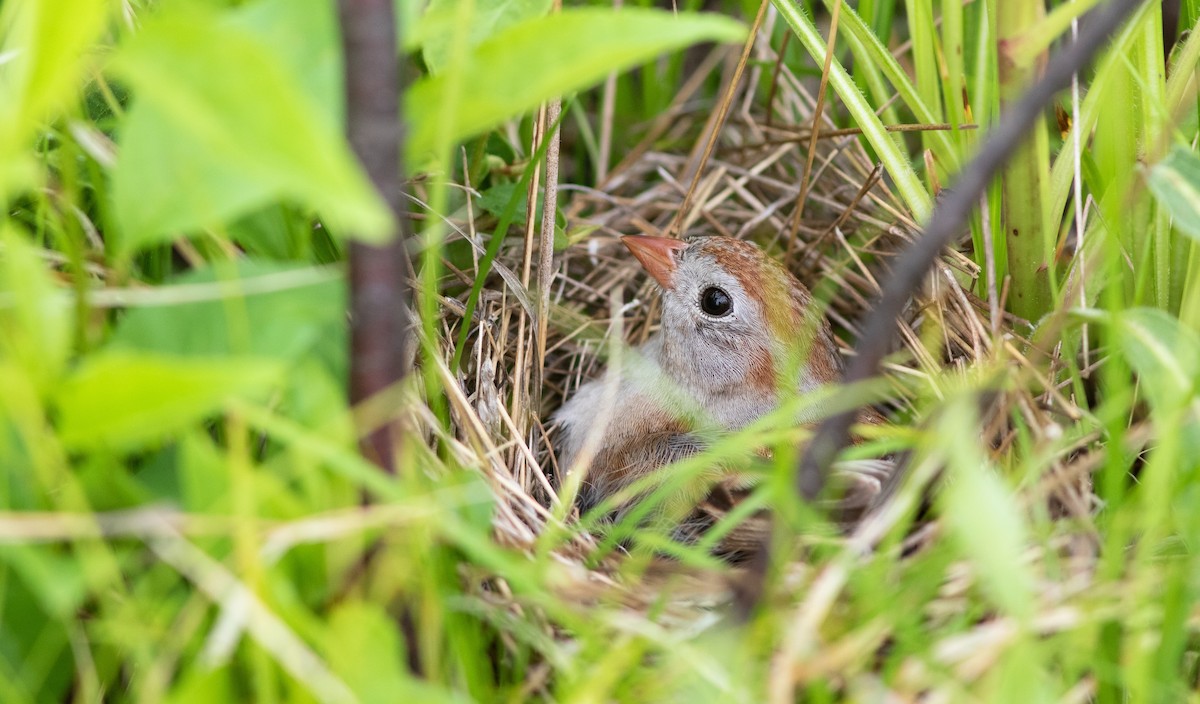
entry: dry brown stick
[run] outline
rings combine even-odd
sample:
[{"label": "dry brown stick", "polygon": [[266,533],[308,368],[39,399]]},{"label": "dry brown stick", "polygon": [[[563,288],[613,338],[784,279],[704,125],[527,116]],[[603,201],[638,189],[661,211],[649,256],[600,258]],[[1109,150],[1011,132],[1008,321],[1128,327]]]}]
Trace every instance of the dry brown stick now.
[{"label": "dry brown stick", "polygon": [[664,235],[678,237],[683,235],[680,229],[684,220],[705,166],[713,151],[720,131],[724,123],[733,99],[751,52],[770,0],[761,0],[760,7],[750,31],[733,76],[718,109],[717,117],[708,136],[708,140],[700,160],[692,177],[689,187],[671,224]]},{"label": "dry brown stick", "polygon": [[541,411],[541,395],[544,373],[551,287],[554,272],[553,268],[554,236],[556,221],[559,162],[559,119],[561,111],[561,99],[555,99],[549,103],[546,115],[546,126],[549,131],[545,165],[545,188],[539,245],[538,276],[538,297],[536,339],[537,346],[536,373],[533,385],[532,407],[535,413]]},{"label": "dry brown stick", "polygon": [[[561,97],[556,97],[546,104],[542,118],[541,139],[546,140],[544,197],[540,229],[537,273],[538,283],[538,296],[533,344],[536,352],[531,391],[531,410],[535,418],[541,411],[541,402],[544,383],[547,326],[550,307],[550,290],[553,277],[553,248],[556,217],[559,170]],[[562,8],[561,0],[554,0],[552,12],[560,12]],[[536,204],[536,198],[528,211],[532,220],[532,206]],[[534,149],[535,155],[538,147],[535,142]]]},{"label": "dry brown stick", "polygon": [[[525,414],[531,381],[533,351],[531,347],[535,345],[535,328],[523,306],[518,312],[514,370],[514,382],[510,406],[510,414],[517,422],[523,433]],[[541,163],[534,163],[527,193],[526,208],[527,215],[524,236],[524,246],[520,282],[523,289],[528,290],[532,267],[533,244],[535,233],[535,222],[532,214],[537,212],[537,196],[540,185]],[[530,154],[536,154],[545,136],[547,127],[547,107],[544,103],[535,117]],[[524,467],[524,456],[515,452],[512,457],[514,464],[514,474],[519,477]],[[530,322],[528,338],[526,324]]]},{"label": "dry brown stick", "polygon": [[813,242],[807,249],[808,253],[802,261],[801,266],[808,267],[810,260],[815,263],[820,258],[820,249],[827,237],[843,225],[853,213],[859,204],[880,179],[882,175],[882,164],[877,164],[866,180],[865,179],[854,197],[834,222],[829,225]]},{"label": "dry brown stick", "polygon": [[[372,183],[388,205],[398,225],[397,236],[388,244],[374,246],[353,239],[349,247],[349,271],[351,322],[350,379],[350,401],[356,405],[400,381],[408,372],[405,352],[408,318],[408,293],[403,286],[409,266],[405,252],[407,233],[401,174],[402,123],[400,119],[401,83],[392,0],[340,0],[338,5],[345,59],[346,119],[348,138]],[[386,424],[369,433],[363,440],[363,454],[389,472],[393,472],[401,441],[398,429]]]},{"label": "dry brown stick", "polygon": [[797,197],[790,224],[786,248],[785,261],[790,261],[794,248],[794,243],[797,237],[808,192],[812,167],[815,158],[816,148],[826,96],[829,76],[837,35],[841,3],[834,3],[824,64],[813,115],[805,164]]}]

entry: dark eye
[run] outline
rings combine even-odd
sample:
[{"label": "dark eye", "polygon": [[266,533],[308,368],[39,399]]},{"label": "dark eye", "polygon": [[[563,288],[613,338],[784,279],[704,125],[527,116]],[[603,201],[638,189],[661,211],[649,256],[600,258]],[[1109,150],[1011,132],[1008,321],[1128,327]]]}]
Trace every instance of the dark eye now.
[{"label": "dark eye", "polygon": [[701,293],[700,304],[703,311],[710,316],[719,317],[726,315],[732,310],[733,301],[727,292],[720,288],[716,287],[708,287]]}]

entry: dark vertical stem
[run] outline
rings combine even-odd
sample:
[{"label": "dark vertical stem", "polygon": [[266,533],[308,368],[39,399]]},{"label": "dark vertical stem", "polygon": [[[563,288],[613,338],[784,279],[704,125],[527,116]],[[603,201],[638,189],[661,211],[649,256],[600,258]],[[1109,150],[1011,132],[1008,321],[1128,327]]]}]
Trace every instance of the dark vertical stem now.
[{"label": "dark vertical stem", "polygon": [[[407,330],[407,267],[405,251],[407,223],[404,213],[401,172],[403,128],[400,120],[401,80],[397,49],[396,25],[392,0],[339,0],[338,7],[344,51],[347,131],[350,142],[375,188],[387,203],[398,224],[398,235],[388,244],[374,247],[352,239],[349,251],[351,334],[350,367],[350,401],[357,404],[392,386],[407,374],[405,349]],[[400,439],[395,429],[386,425],[371,432],[363,441],[363,453],[389,472],[395,472],[395,461]]]},{"label": "dark vertical stem", "polygon": [[[944,193],[921,237],[899,256],[883,288],[882,295],[868,317],[845,379],[848,384],[874,377],[890,345],[897,321],[904,306],[920,285],[930,267],[941,252],[965,226],[969,214],[992,179],[1026,136],[1031,125],[1037,120],[1058,91],[1069,85],[1072,74],[1084,67],[1138,3],[1131,0],[1111,0],[1107,5],[1090,13],[1078,39],[1055,57],[1041,80],[1026,91],[1011,109],[1002,114],[975,158],[962,171],[953,187]],[[797,490],[807,498],[814,498],[823,488],[826,469],[848,441],[848,431],[857,413],[856,408],[832,417],[822,424],[804,455],[797,472]]]},{"label": "dark vertical stem", "polygon": [[[902,310],[919,287],[939,254],[966,228],[969,215],[992,180],[1023,141],[1058,91],[1069,86],[1072,75],[1082,70],[1139,3],[1135,0],[1112,0],[1088,14],[1075,41],[1053,56],[1042,78],[1001,114],[976,156],[962,169],[952,187],[944,191],[921,236],[897,257],[877,302],[869,313],[845,377],[846,384],[864,381],[875,376],[889,348]],[[827,473],[838,453],[849,443],[849,432],[859,409],[855,408],[829,417],[820,425],[798,463],[795,475],[796,492],[809,501],[823,493]],[[739,586],[737,607],[743,616],[749,615],[765,594],[765,582],[771,563],[769,540],[763,544],[748,569],[746,580]]]}]

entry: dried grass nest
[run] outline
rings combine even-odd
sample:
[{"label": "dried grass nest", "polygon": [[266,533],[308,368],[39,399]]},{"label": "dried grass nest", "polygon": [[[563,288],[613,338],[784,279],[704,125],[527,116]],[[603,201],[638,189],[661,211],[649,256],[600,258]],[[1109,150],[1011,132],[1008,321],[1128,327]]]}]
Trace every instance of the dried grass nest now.
[{"label": "dried grass nest", "polygon": [[[602,371],[605,339],[613,329],[613,302],[617,299],[625,340],[636,345],[656,329],[657,301],[652,285],[618,241],[625,234],[662,234],[678,215],[716,119],[717,106],[695,97],[696,88],[713,71],[723,75],[722,95],[728,88],[738,50],[718,47],[703,59],[668,111],[651,124],[645,138],[594,189],[562,184],[559,199],[571,227],[592,226],[589,236],[555,256],[543,368],[538,365],[538,334],[535,319],[538,257],[536,227],[528,226],[525,239],[512,237],[503,245],[471,322],[462,319],[466,295],[444,301],[440,345],[449,355],[464,323],[469,325],[470,359],[456,375],[451,401],[454,446],[467,466],[482,466],[497,496],[496,533],[501,543],[527,549],[554,516],[553,431],[542,423],[583,382]],[[838,107],[830,95],[823,115],[802,222],[789,242],[790,225],[808,155],[807,148],[816,106],[815,79],[801,79],[777,60],[762,31],[744,79],[734,91],[729,112],[682,221],[684,234],[718,234],[751,239],[787,260],[799,278],[831,297],[828,312],[845,353],[858,335],[857,325],[878,291],[890,257],[915,237],[916,224],[855,135],[837,130],[828,115]],[[919,417],[911,397],[912,381],[993,359],[996,346],[1007,346],[1009,366],[1022,367],[1020,321],[988,315],[989,304],[974,293],[981,272],[971,258],[953,249],[944,252],[923,293],[909,304],[897,334],[897,352],[885,370],[896,391],[889,408],[880,409],[892,416]],[[1010,383],[1012,389],[991,399],[982,442],[998,449],[1013,441],[1012,413],[1023,414],[1031,427],[1053,432],[1055,417],[1077,417],[1078,411],[1048,383],[1038,396]],[[1093,503],[1083,447],[1062,457],[1051,478],[1033,488],[1028,500],[1047,502],[1088,526]],[[626,590],[628,601],[648,603],[656,598],[641,585],[622,585],[610,562],[584,567],[593,539],[585,535],[557,553],[581,595],[596,595],[596,589]],[[678,144],[695,136],[689,153],[658,150],[656,143]],[[700,579],[711,601],[726,598],[728,589]],[[455,222],[463,237],[475,237],[473,222]],[[914,532],[911,541],[935,540],[936,530]],[[464,283],[474,279],[475,270],[455,272]],[[1089,550],[1074,542],[1068,550],[1081,556]],[[763,86],[772,84],[769,111]],[[683,594],[676,574],[671,593]]]}]

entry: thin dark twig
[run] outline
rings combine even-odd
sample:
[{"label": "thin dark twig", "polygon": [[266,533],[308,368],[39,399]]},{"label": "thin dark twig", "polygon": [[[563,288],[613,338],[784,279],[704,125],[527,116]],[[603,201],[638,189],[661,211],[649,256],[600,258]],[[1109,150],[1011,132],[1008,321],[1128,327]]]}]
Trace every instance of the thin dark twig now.
[{"label": "thin dark twig", "polygon": [[[1001,115],[975,158],[960,173],[953,187],[942,194],[921,237],[898,257],[876,304],[868,316],[844,381],[850,385],[876,376],[903,308],[920,286],[933,262],[965,227],[971,211],[986,188],[1057,93],[1069,86],[1073,74],[1082,70],[1139,3],[1135,0],[1112,0],[1103,7],[1092,11],[1075,41],[1052,57],[1042,79],[1027,90],[1014,106]],[[827,471],[838,454],[849,442],[849,430],[858,413],[857,407],[827,418],[819,427],[798,463],[795,476],[796,490],[808,501],[823,493]],[[768,541],[762,547],[739,594],[740,610],[745,615],[758,603],[765,591],[764,581],[771,562]]]},{"label": "thin dark twig", "polygon": [[[401,81],[392,0],[339,0],[338,6],[345,61],[346,117],[348,139],[375,188],[387,203],[398,224],[398,234],[390,243],[376,247],[352,240],[349,250],[350,311],[351,315],[350,401],[357,404],[394,385],[406,375],[407,295],[404,284],[409,267],[404,248],[407,230],[403,203],[401,165],[402,124],[400,120]],[[400,434],[386,425],[372,431],[363,439],[363,453],[388,472],[394,472]]]},{"label": "thin dark twig", "polygon": [[[869,314],[845,378],[847,385],[875,376],[886,353],[901,311],[921,284],[927,271],[942,251],[966,225],[969,215],[989,183],[1018,147],[1025,135],[1059,91],[1069,86],[1072,75],[1087,65],[1098,50],[1139,3],[1133,0],[1114,0],[1095,12],[1077,40],[1050,60],[1045,75],[1021,97],[1020,101],[999,118],[976,157],[960,174],[953,188],[945,192],[936,207],[922,236],[898,257],[877,304]],[[853,409],[831,417],[821,425],[800,461],[797,473],[797,490],[807,499],[815,498],[823,490],[825,470],[849,440],[848,432],[858,410]]]}]

